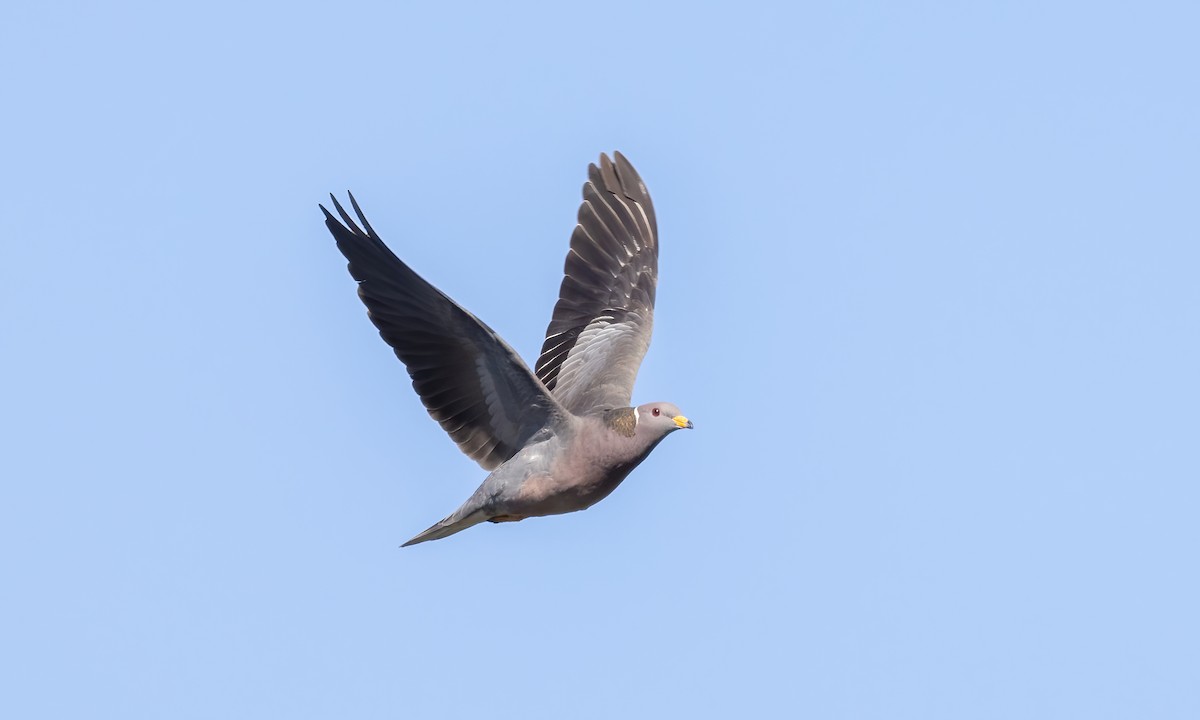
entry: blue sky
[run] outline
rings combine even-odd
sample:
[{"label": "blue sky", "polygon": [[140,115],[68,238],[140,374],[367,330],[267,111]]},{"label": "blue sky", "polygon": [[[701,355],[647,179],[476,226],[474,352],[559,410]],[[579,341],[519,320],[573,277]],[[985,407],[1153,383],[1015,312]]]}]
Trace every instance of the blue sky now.
[{"label": "blue sky", "polygon": [[[27,4],[4,9],[0,32],[4,87],[0,333],[4,334],[0,526],[0,716],[28,718],[496,717],[1129,718],[1200,718],[1200,528],[1200,286],[1200,59],[1195,5],[1092,3],[729,5],[214,4]],[[455,508],[484,477],[424,413],[401,366],[371,327],[315,204],[349,187],[395,252],[533,359],[550,315],[588,161],[617,148],[638,166],[656,201],[662,248],[656,333],[634,400],[673,400],[698,427],[671,437],[609,498],[586,513],[493,526],[401,551],[399,544]]]}]

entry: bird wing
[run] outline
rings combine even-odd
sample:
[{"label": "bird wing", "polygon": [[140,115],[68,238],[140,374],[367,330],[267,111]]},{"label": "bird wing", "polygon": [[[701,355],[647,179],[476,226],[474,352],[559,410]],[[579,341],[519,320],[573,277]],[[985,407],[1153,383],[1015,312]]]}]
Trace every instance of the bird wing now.
[{"label": "bird wing", "polygon": [[343,225],[323,206],[327,226],[349,263],[349,271],[359,284],[358,293],[382,338],[392,347],[411,375],[413,386],[431,415],[465,453],[489,471],[510,458],[538,431],[562,415],[562,408],[500,335],[407,267],[382,241],[368,222],[351,194],[350,201],[364,229],[360,229],[339,202],[330,195]]},{"label": "bird wing", "polygon": [[618,152],[612,161],[602,153],[599,167],[590,164],[576,227],[572,235],[559,295],[534,372],[567,410],[580,414],[602,407],[628,407],[638,369],[650,344],[657,275],[658,245],[654,209],[646,187],[629,161]]}]

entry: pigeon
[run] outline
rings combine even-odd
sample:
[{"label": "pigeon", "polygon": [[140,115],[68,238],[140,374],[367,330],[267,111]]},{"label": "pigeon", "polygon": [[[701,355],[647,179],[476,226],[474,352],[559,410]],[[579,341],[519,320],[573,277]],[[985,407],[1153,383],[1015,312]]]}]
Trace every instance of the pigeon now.
[{"label": "pigeon", "polygon": [[658,239],[655,212],[646,187],[630,162],[618,151],[589,166],[557,302],[533,372],[493,329],[418,275],[385,245],[364,215],[353,195],[348,193],[358,224],[331,194],[337,218],[321,204],[327,226],[358,285],[358,293],[381,336],[405,366],[424,406],[464,453],[491,473],[458,509],[402,546],[444,538],[483,522],[501,523],[584,510],[608,496],[669,433],[695,426],[675,405],[663,401],[630,406],[636,374],[650,343],[657,277]]}]

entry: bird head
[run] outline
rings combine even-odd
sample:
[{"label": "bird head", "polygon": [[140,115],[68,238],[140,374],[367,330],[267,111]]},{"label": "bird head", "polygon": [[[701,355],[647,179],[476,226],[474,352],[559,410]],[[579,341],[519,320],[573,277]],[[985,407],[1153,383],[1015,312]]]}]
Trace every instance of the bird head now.
[{"label": "bird head", "polygon": [[645,433],[662,436],[679,429],[692,429],[695,425],[682,414],[678,407],[670,403],[658,402],[640,405],[635,408],[636,428],[639,434]]}]

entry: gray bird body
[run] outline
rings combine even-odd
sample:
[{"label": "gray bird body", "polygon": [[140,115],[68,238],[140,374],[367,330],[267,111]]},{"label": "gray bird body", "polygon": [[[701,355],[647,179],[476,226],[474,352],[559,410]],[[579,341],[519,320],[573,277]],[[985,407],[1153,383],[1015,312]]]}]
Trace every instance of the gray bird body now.
[{"label": "gray bird body", "polygon": [[326,223],[346,258],[370,317],[407,368],[425,407],[467,454],[492,473],[456,511],[404,545],[442,538],[484,521],[505,522],[584,510],[609,495],[669,432],[693,426],[673,404],[652,403],[633,408],[629,403],[636,374],[650,341],[658,257],[656,221],[648,192],[628,161],[617,152],[614,162],[602,154],[600,166],[591,165],[560,293],[535,372],[490,328],[413,272],[382,243],[351,196],[362,230],[334,198],[341,223],[325,207]]}]

